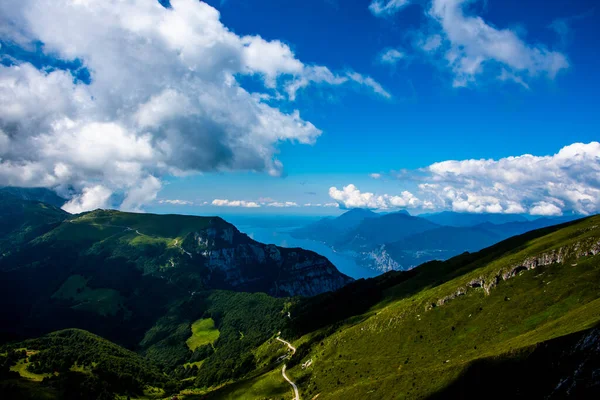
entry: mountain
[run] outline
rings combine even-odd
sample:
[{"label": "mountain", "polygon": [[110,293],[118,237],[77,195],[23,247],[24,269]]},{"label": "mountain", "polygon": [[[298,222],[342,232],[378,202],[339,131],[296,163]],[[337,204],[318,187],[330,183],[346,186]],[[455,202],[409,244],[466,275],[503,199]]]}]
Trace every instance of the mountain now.
[{"label": "mountain", "polygon": [[[8,398],[154,398],[197,396],[206,399],[257,399],[290,397],[295,388],[301,398],[313,399],[480,398],[482,393],[491,398],[596,398],[600,385],[600,216],[540,229],[501,242],[475,253],[465,253],[445,261],[432,261],[405,272],[393,271],[371,279],[353,281],[336,290],[309,297],[274,297],[264,293],[246,293],[255,285],[271,288],[269,279],[248,279],[250,268],[269,270],[268,264],[247,264],[260,244],[239,236],[234,227],[219,218],[143,215],[101,210],[67,218],[57,226],[0,258],[1,326],[38,339],[19,340],[0,346],[0,396]],[[469,240],[488,240],[480,228],[436,227],[395,241],[406,249],[420,248],[422,239],[441,248],[461,246],[459,231]],[[218,261],[209,268],[212,251]],[[191,260],[206,257],[202,266]],[[214,289],[220,284],[235,291]],[[231,270],[246,265],[240,274]]]},{"label": "mountain", "polygon": [[492,214],[484,213],[480,214],[472,213],[462,213],[447,211],[437,213],[420,215],[420,217],[424,218],[436,224],[445,226],[460,227],[467,227],[474,226],[486,223],[497,224],[503,224],[513,222],[528,222],[529,220],[522,215],[514,214]]},{"label": "mountain", "polygon": [[45,233],[59,225],[63,221],[69,217],[69,214],[57,207],[36,201],[27,201],[15,196],[7,191],[0,189],[0,254],[5,254],[16,247],[33,239]]},{"label": "mountain", "polygon": [[385,243],[398,241],[409,236],[437,228],[438,225],[419,217],[415,217],[402,213],[394,213],[375,218],[364,219],[360,224],[343,236],[337,239],[335,246],[341,248],[355,251]]},{"label": "mountain", "polygon": [[358,226],[365,220],[379,218],[380,215],[369,210],[363,209],[352,209],[338,217],[334,218],[324,218],[314,222],[304,227],[292,231],[292,236],[299,238],[309,239],[326,243],[332,244],[339,240],[339,238]]},{"label": "mountain", "polygon": [[[356,281],[335,292],[301,300],[290,309],[291,319],[281,334],[295,349],[285,362],[285,375],[295,383],[302,398],[344,399],[431,398],[481,398],[483,392],[486,398],[596,398],[600,391],[600,265],[600,215],[575,222],[534,231],[502,242],[476,253],[461,255],[444,262],[431,262],[406,272],[391,272],[373,279]],[[256,373],[252,378],[225,386],[209,395],[207,399],[276,398],[289,396],[292,389],[280,374],[282,363],[272,362],[270,367]],[[272,349],[274,355],[285,355],[286,345],[273,339],[260,347]]]},{"label": "mountain", "polygon": [[88,330],[128,346],[136,346],[149,329],[176,304],[194,297],[207,298],[215,289],[267,293],[275,297],[296,296],[309,296],[340,288],[352,280],[339,272],[326,258],[309,251],[266,245],[254,241],[220,218],[125,213],[111,210],[99,210],[78,215],[70,215],[50,205],[20,199],[4,194],[0,196],[1,243],[5,247],[0,257],[0,301],[11,306],[0,308],[0,338],[15,338],[40,335],[55,330],[76,327]]},{"label": "mountain", "polygon": [[[43,337],[3,346],[0,358],[0,376],[5,376],[0,385],[0,393],[8,398],[21,399],[30,397],[35,398],[63,399],[68,398],[107,399],[114,398],[114,393],[127,394],[143,396],[150,386],[158,393],[164,393],[164,388],[175,385],[172,379],[162,373],[158,367],[148,360],[133,352],[125,349],[91,333],[75,329],[70,329],[49,334]],[[38,388],[32,388],[20,379],[20,373],[28,376],[30,381],[44,381],[44,385],[40,384]]]},{"label": "mountain", "polygon": [[468,251],[477,251],[496,243],[506,238],[491,231],[478,227],[448,227],[444,226],[408,236],[401,240],[376,247],[369,251],[363,252],[360,260],[363,264],[383,272],[391,270],[407,270],[429,261],[436,260],[445,260]]},{"label": "mountain", "polygon": [[22,200],[28,200],[48,204],[58,208],[62,207],[67,201],[67,200],[57,195],[54,191],[44,188],[31,188],[9,187],[0,187],[0,195],[4,194],[12,196]]},{"label": "mountain", "polygon": [[518,221],[501,224],[483,223],[476,226],[477,227],[494,233],[503,238],[506,238],[533,230],[571,221],[580,218],[576,216],[565,216],[561,217],[554,217],[550,218],[548,217],[540,218],[530,221]]},{"label": "mountain", "polygon": [[561,223],[572,221],[575,217],[559,217],[555,218],[542,218],[531,221],[522,221],[497,224],[489,222],[467,227],[461,227],[445,226],[409,236],[399,241],[380,245],[360,253],[358,261],[363,265],[381,272],[386,272],[392,270],[406,270],[426,262],[434,260],[445,260],[465,252],[478,251],[502,240],[533,230],[551,226]]}]

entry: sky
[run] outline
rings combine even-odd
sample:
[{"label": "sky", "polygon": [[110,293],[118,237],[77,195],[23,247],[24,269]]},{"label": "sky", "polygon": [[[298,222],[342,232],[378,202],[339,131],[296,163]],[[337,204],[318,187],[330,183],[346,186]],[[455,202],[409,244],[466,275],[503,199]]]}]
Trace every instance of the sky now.
[{"label": "sky", "polygon": [[414,214],[442,211],[544,215],[592,214],[600,212],[600,139],[599,68],[600,9],[592,0],[370,0],[361,1],[321,0],[209,0],[4,0],[0,5],[0,185],[52,188],[70,199],[64,209],[74,213],[98,208],[211,215],[242,214],[336,215],[352,207],[384,211],[405,209]]}]

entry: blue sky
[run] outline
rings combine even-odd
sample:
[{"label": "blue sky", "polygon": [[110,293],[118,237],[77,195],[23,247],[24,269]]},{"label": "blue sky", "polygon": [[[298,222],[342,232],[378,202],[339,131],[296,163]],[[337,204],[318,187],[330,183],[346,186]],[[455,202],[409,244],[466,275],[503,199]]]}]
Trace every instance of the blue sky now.
[{"label": "blue sky", "polygon": [[[451,209],[469,212],[519,212],[540,215],[599,212],[600,204],[598,136],[600,125],[598,94],[600,88],[599,11],[593,1],[439,0],[428,1],[254,0],[206,1],[221,14],[190,21],[193,30],[217,20],[247,48],[257,45],[256,59],[246,58],[248,65],[233,72],[237,84],[247,92],[269,94],[260,101],[287,117],[297,111],[301,122],[313,125],[294,132],[298,119],[267,128],[288,132],[283,140],[262,141],[269,133],[242,141],[262,143],[259,149],[228,144],[243,137],[243,125],[234,130],[217,116],[185,122],[164,131],[150,123],[138,124],[132,137],[117,132],[114,141],[125,140],[126,146],[145,145],[145,131],[152,131],[147,154],[136,154],[118,164],[114,177],[106,177],[107,160],[85,166],[86,175],[62,179],[56,171],[59,162],[47,158],[47,149],[32,161],[41,177],[21,181],[12,175],[26,173],[13,167],[19,160],[14,149],[0,158],[6,170],[0,177],[4,184],[45,185],[73,196],[75,212],[98,204],[150,211],[212,214],[252,213],[339,214],[344,208],[363,207],[384,210],[405,208],[414,213]],[[93,107],[114,92],[100,74],[113,72],[96,60],[114,50],[108,39],[92,51],[86,46],[98,39],[78,25],[84,39],[73,42],[39,26],[53,23],[43,18],[22,17],[17,6],[0,9],[10,29],[0,30],[6,67],[31,62],[39,72],[51,67],[71,72],[93,96]],[[167,80],[156,88],[136,87],[134,93],[145,93],[133,106],[125,96],[92,115],[71,111],[71,105],[53,113],[68,115],[71,121],[109,120],[133,130],[122,120],[124,112],[133,112],[170,86],[180,93],[197,95],[205,86],[194,85],[194,91]],[[209,133],[179,151],[180,156],[154,157],[160,138],[171,138],[172,129],[180,129],[183,142],[189,129]],[[157,34],[147,29],[131,29],[132,19],[161,18],[167,10],[145,9],[132,0],[118,14],[129,16],[128,22],[116,21],[114,27],[141,36]],[[188,36],[175,53],[192,59],[196,37]],[[325,67],[332,75],[326,83],[310,76],[310,67]],[[171,13],[198,8],[191,0],[173,0]],[[159,75],[166,63],[148,59],[150,52],[137,59],[148,63],[148,81],[153,67]],[[309,81],[291,97],[287,82]],[[184,37],[188,32],[175,32],[174,24],[171,32],[159,31],[167,39]],[[131,163],[134,177],[118,179],[126,163]],[[204,58],[186,70],[201,74]],[[91,85],[81,79],[81,65],[91,74]],[[5,133],[15,122],[0,114]],[[198,78],[203,85],[214,82],[211,73]],[[257,46],[264,42],[282,44],[271,50]],[[110,156],[123,151],[100,146]],[[216,162],[231,152],[235,161]],[[78,152],[80,148],[59,148],[53,151]],[[69,17],[66,6],[55,20]],[[461,30],[467,25],[477,29],[470,35]],[[38,146],[39,140],[20,145],[22,159],[24,145]],[[103,127],[96,127],[91,136],[103,135]],[[377,14],[373,2],[389,11]],[[236,119],[237,109],[223,119]],[[536,157],[510,159],[527,153]],[[87,14],[70,14],[83,21]],[[43,0],[27,0],[48,7]],[[434,164],[455,159],[456,164]],[[227,140],[215,139],[227,131]],[[42,117],[25,113],[33,121]],[[32,103],[23,96],[24,107]],[[66,167],[78,169],[75,161]]]}]

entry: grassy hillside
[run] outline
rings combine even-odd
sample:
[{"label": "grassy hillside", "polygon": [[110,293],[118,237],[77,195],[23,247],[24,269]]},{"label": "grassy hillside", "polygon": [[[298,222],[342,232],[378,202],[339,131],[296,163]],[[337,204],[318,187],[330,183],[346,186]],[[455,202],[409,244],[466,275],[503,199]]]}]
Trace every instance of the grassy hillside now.
[{"label": "grassy hillside", "polygon": [[205,345],[209,345],[213,343],[218,339],[219,335],[219,331],[215,328],[215,324],[213,318],[208,318],[204,319],[200,319],[194,322],[191,326],[191,334],[190,338],[186,342],[188,348],[192,351],[196,350],[199,347]]},{"label": "grassy hillside", "polygon": [[[595,377],[600,371],[600,333],[594,327],[600,325],[600,217],[592,217],[562,226],[544,229],[513,238],[475,254],[466,254],[445,262],[432,262],[406,273],[391,273],[374,280],[357,282],[338,292],[309,299],[292,308],[292,320],[283,334],[298,350],[287,363],[287,375],[298,385],[302,398],[341,399],[422,398],[431,396],[476,398],[484,389],[490,397],[526,398],[552,396],[560,398],[569,393],[585,397],[598,393],[599,383]],[[268,372],[213,393],[211,398],[257,399],[291,393],[291,387],[281,378],[279,386],[273,386],[274,372]],[[501,386],[500,390],[493,388],[492,381]],[[260,395],[253,388],[264,388]],[[513,377],[511,372],[525,374]]]}]

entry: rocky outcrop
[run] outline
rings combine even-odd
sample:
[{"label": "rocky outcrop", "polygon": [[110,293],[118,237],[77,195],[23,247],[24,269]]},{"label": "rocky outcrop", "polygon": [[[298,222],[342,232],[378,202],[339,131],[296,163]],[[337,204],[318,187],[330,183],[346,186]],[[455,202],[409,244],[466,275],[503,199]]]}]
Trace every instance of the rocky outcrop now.
[{"label": "rocky outcrop", "polygon": [[403,270],[409,268],[405,268],[392,258],[388,252],[385,245],[381,245],[372,250],[368,252],[361,252],[358,260],[360,264],[366,267],[377,271],[383,273],[395,270]]},{"label": "rocky outcrop", "polygon": [[465,287],[459,287],[456,291],[451,294],[439,299],[434,303],[426,307],[426,311],[436,306],[441,306],[458,297],[466,294],[468,290],[475,289],[483,289],[488,296],[491,290],[497,286],[502,281],[506,281],[519,275],[521,272],[555,264],[562,264],[569,260],[575,260],[589,256],[594,256],[600,254],[600,239],[592,238],[545,252],[535,256],[529,257],[520,262],[514,264],[497,272],[493,277],[489,278],[483,276],[472,279]]},{"label": "rocky outcrop", "polygon": [[324,257],[308,250],[282,248],[272,245],[267,245],[254,241],[231,225],[219,219],[215,219],[208,228],[191,233],[182,243],[182,249],[192,255],[193,264],[204,266],[208,271],[208,278],[212,285],[237,290],[262,291],[275,296],[313,296],[324,292],[336,290],[353,280],[338,271],[335,266]]}]

